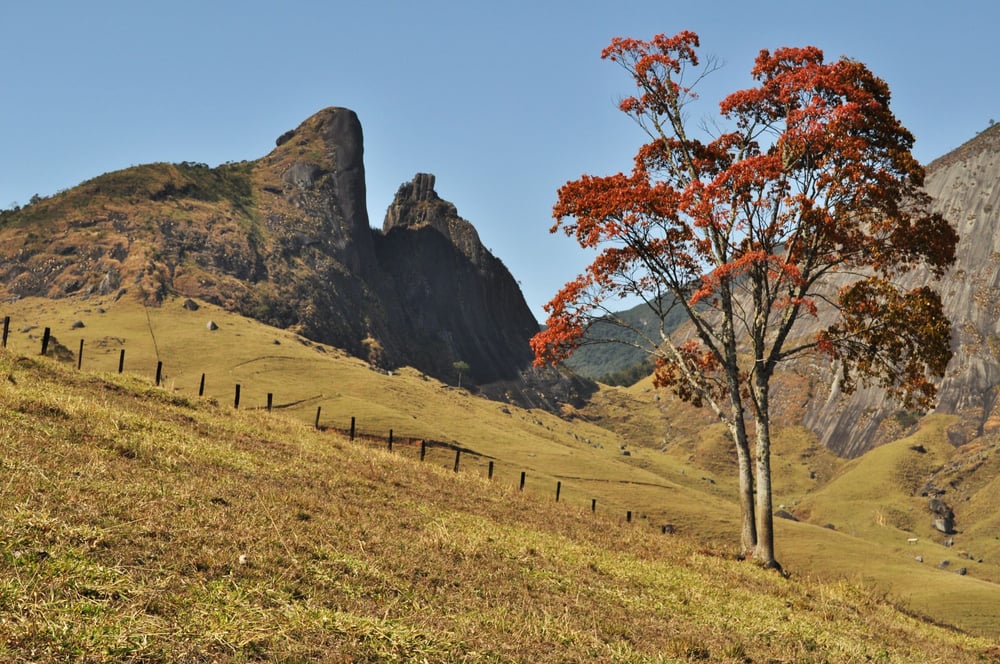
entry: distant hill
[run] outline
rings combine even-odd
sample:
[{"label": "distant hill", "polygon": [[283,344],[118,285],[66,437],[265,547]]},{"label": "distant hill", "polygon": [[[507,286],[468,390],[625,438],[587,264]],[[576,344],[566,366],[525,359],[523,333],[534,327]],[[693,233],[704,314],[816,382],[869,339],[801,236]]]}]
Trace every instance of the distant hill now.
[{"label": "distant hill", "polygon": [[[614,313],[613,317],[617,322],[597,322],[588,331],[583,344],[564,363],[580,375],[609,384],[628,385],[652,372],[652,367],[648,360],[649,356],[648,343],[644,343],[641,332],[656,336],[659,322],[648,305],[640,304],[630,309]],[[666,332],[670,333],[686,320],[680,312],[667,320]]]},{"label": "distant hill", "polygon": [[273,152],[257,160],[211,167],[194,163],[144,165],[101,175],[69,190],[0,215],[0,297],[39,296],[53,298],[110,294],[137,298],[154,307],[171,295],[197,298],[344,349],[385,369],[408,365],[454,383],[462,366],[465,385],[517,379],[533,358],[527,341],[539,329],[514,279],[501,261],[484,248],[473,226],[434,191],[434,175],[420,174],[401,186],[380,230],[371,229],[365,203],[362,125],[352,110],[328,107],[280,137]]}]

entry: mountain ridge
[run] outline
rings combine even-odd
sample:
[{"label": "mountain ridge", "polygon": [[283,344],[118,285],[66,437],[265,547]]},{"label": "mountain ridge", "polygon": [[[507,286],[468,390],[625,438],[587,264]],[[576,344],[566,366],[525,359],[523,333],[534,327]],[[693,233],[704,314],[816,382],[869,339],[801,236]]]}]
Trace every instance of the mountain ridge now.
[{"label": "mountain ridge", "polygon": [[481,243],[474,228],[434,191],[434,175],[418,174],[411,183],[404,183],[388,211],[383,230],[372,229],[366,209],[363,132],[357,115],[347,108],[326,107],[277,139],[275,149],[260,159],[211,167],[200,163],[151,164],[100,175],[60,194],[0,214],[0,296],[85,297],[94,294],[132,295],[155,307],[169,294],[202,299],[278,327],[292,329],[317,341],[338,346],[386,370],[407,364],[447,381],[456,378],[456,365],[467,365],[466,381],[480,384],[517,379],[531,362],[528,340],[539,328],[511,274]]}]

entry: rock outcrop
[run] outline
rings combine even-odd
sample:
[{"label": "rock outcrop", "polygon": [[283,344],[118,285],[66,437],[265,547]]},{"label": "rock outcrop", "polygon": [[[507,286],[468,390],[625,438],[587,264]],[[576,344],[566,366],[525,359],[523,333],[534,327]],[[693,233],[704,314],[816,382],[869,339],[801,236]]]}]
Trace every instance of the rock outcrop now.
[{"label": "rock outcrop", "polygon": [[484,248],[474,227],[459,216],[454,205],[439,198],[434,189],[435,177],[429,174],[418,174],[413,181],[402,185],[388,209],[376,249],[380,266],[392,279],[398,304],[398,321],[408,329],[409,346],[405,354],[437,375],[450,373],[455,362],[467,362],[473,378],[480,383],[512,378],[531,363],[532,353],[526,342],[539,329],[516,282],[502,262]]},{"label": "rock outcrop", "polygon": [[[959,421],[948,433],[956,446],[1000,428],[1000,406],[997,402],[997,389],[1000,385],[1000,126],[994,126],[928,166],[924,188],[934,199],[934,210],[943,214],[960,233],[955,265],[941,281],[931,282],[942,297],[944,309],[952,323],[954,355],[939,388],[936,412],[961,415]],[[805,422],[830,447],[843,456],[857,456],[873,446],[899,436],[916,422],[915,414],[905,413],[877,388],[862,389],[847,398],[840,395],[835,382],[823,382],[813,376],[815,393],[806,410]],[[901,285],[911,288],[930,282],[926,272],[916,271],[901,278]]]},{"label": "rock outcrop", "polygon": [[293,329],[314,340],[338,346],[387,368],[407,364],[446,381],[456,378],[456,363],[475,384],[517,379],[531,361],[528,341],[538,328],[515,281],[501,262],[483,247],[474,228],[434,191],[434,177],[423,173],[401,187],[381,231],[371,228],[367,211],[362,126],[353,110],[328,107],[277,139],[274,151],[259,160],[209,167],[203,164],[151,164],[104,175],[24,208],[0,212],[0,293],[7,296],[134,295],[153,305],[170,295],[206,300],[272,325]]}]

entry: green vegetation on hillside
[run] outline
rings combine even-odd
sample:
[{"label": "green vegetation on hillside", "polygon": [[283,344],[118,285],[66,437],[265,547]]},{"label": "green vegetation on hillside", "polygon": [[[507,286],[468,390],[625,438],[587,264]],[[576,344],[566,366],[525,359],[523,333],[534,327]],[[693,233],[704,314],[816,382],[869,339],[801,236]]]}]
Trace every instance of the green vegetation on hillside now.
[{"label": "green vegetation on hillside", "polygon": [[[564,363],[582,376],[614,385],[629,385],[651,373],[652,369],[649,363],[650,345],[642,336],[657,340],[659,336],[659,321],[647,305],[641,304],[624,311],[615,313],[614,317],[619,323],[609,321],[597,321],[589,329],[581,346]],[[667,318],[665,331],[669,333],[685,320],[683,313],[677,311]]]},{"label": "green vegetation on hillside", "polygon": [[239,410],[151,386],[146,378],[84,372],[7,352],[0,353],[0,443],[4,482],[0,482],[0,660],[7,661],[505,661],[980,661],[991,656],[991,645],[905,616],[857,585],[792,580],[700,550],[685,539],[665,537],[648,528],[533,496],[474,472],[457,473],[325,433],[277,413]]},{"label": "green vegetation on hillside", "polygon": [[228,201],[234,209],[250,216],[253,208],[253,192],[252,179],[254,162],[227,163],[214,168],[199,163],[183,162],[178,164],[156,163],[137,166],[103,174],[85,182],[71,190],[45,198],[39,198],[26,207],[0,211],[0,224],[21,225],[37,224],[74,211],[82,212],[111,204],[137,204],[175,199],[208,202]]}]

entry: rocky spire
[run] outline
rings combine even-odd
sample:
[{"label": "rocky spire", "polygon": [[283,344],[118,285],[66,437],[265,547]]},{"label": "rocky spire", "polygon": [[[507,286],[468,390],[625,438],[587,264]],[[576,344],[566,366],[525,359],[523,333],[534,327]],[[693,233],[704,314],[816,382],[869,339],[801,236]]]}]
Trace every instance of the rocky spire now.
[{"label": "rocky spire", "polygon": [[440,198],[434,189],[436,176],[420,172],[409,182],[402,184],[387,210],[378,251],[383,268],[392,274],[402,307],[402,318],[412,326],[413,336],[428,353],[424,364],[439,363],[439,373],[458,360],[469,363],[473,377],[480,383],[512,378],[530,364],[532,355],[527,341],[539,329],[516,282],[504,265],[485,248],[472,224],[460,217],[454,204]]},{"label": "rocky spire", "polygon": [[387,233],[394,227],[414,227],[429,223],[438,227],[438,230],[447,233],[446,219],[458,216],[457,210],[453,204],[440,198],[434,188],[436,178],[432,173],[417,173],[412,181],[404,183],[398,189],[393,201],[388,207],[383,225],[383,232]]},{"label": "rocky spire", "polygon": [[487,251],[481,242],[478,234],[473,225],[458,215],[456,206],[450,202],[440,198],[434,189],[435,176],[427,173],[417,173],[413,180],[400,186],[394,199],[387,210],[383,226],[383,233],[388,234],[393,228],[418,228],[424,226],[430,226],[441,234],[469,260],[476,265],[483,265],[487,260]]},{"label": "rocky spire", "polygon": [[280,182],[283,197],[296,208],[300,218],[294,222],[298,234],[304,233],[322,241],[334,257],[355,272],[362,272],[373,261],[369,220],[366,207],[366,187],[363,157],[363,134],[360,122],[354,111],[339,107],[329,107],[318,112],[303,122],[295,129],[281,135],[276,142],[277,148],[261,161]]}]

